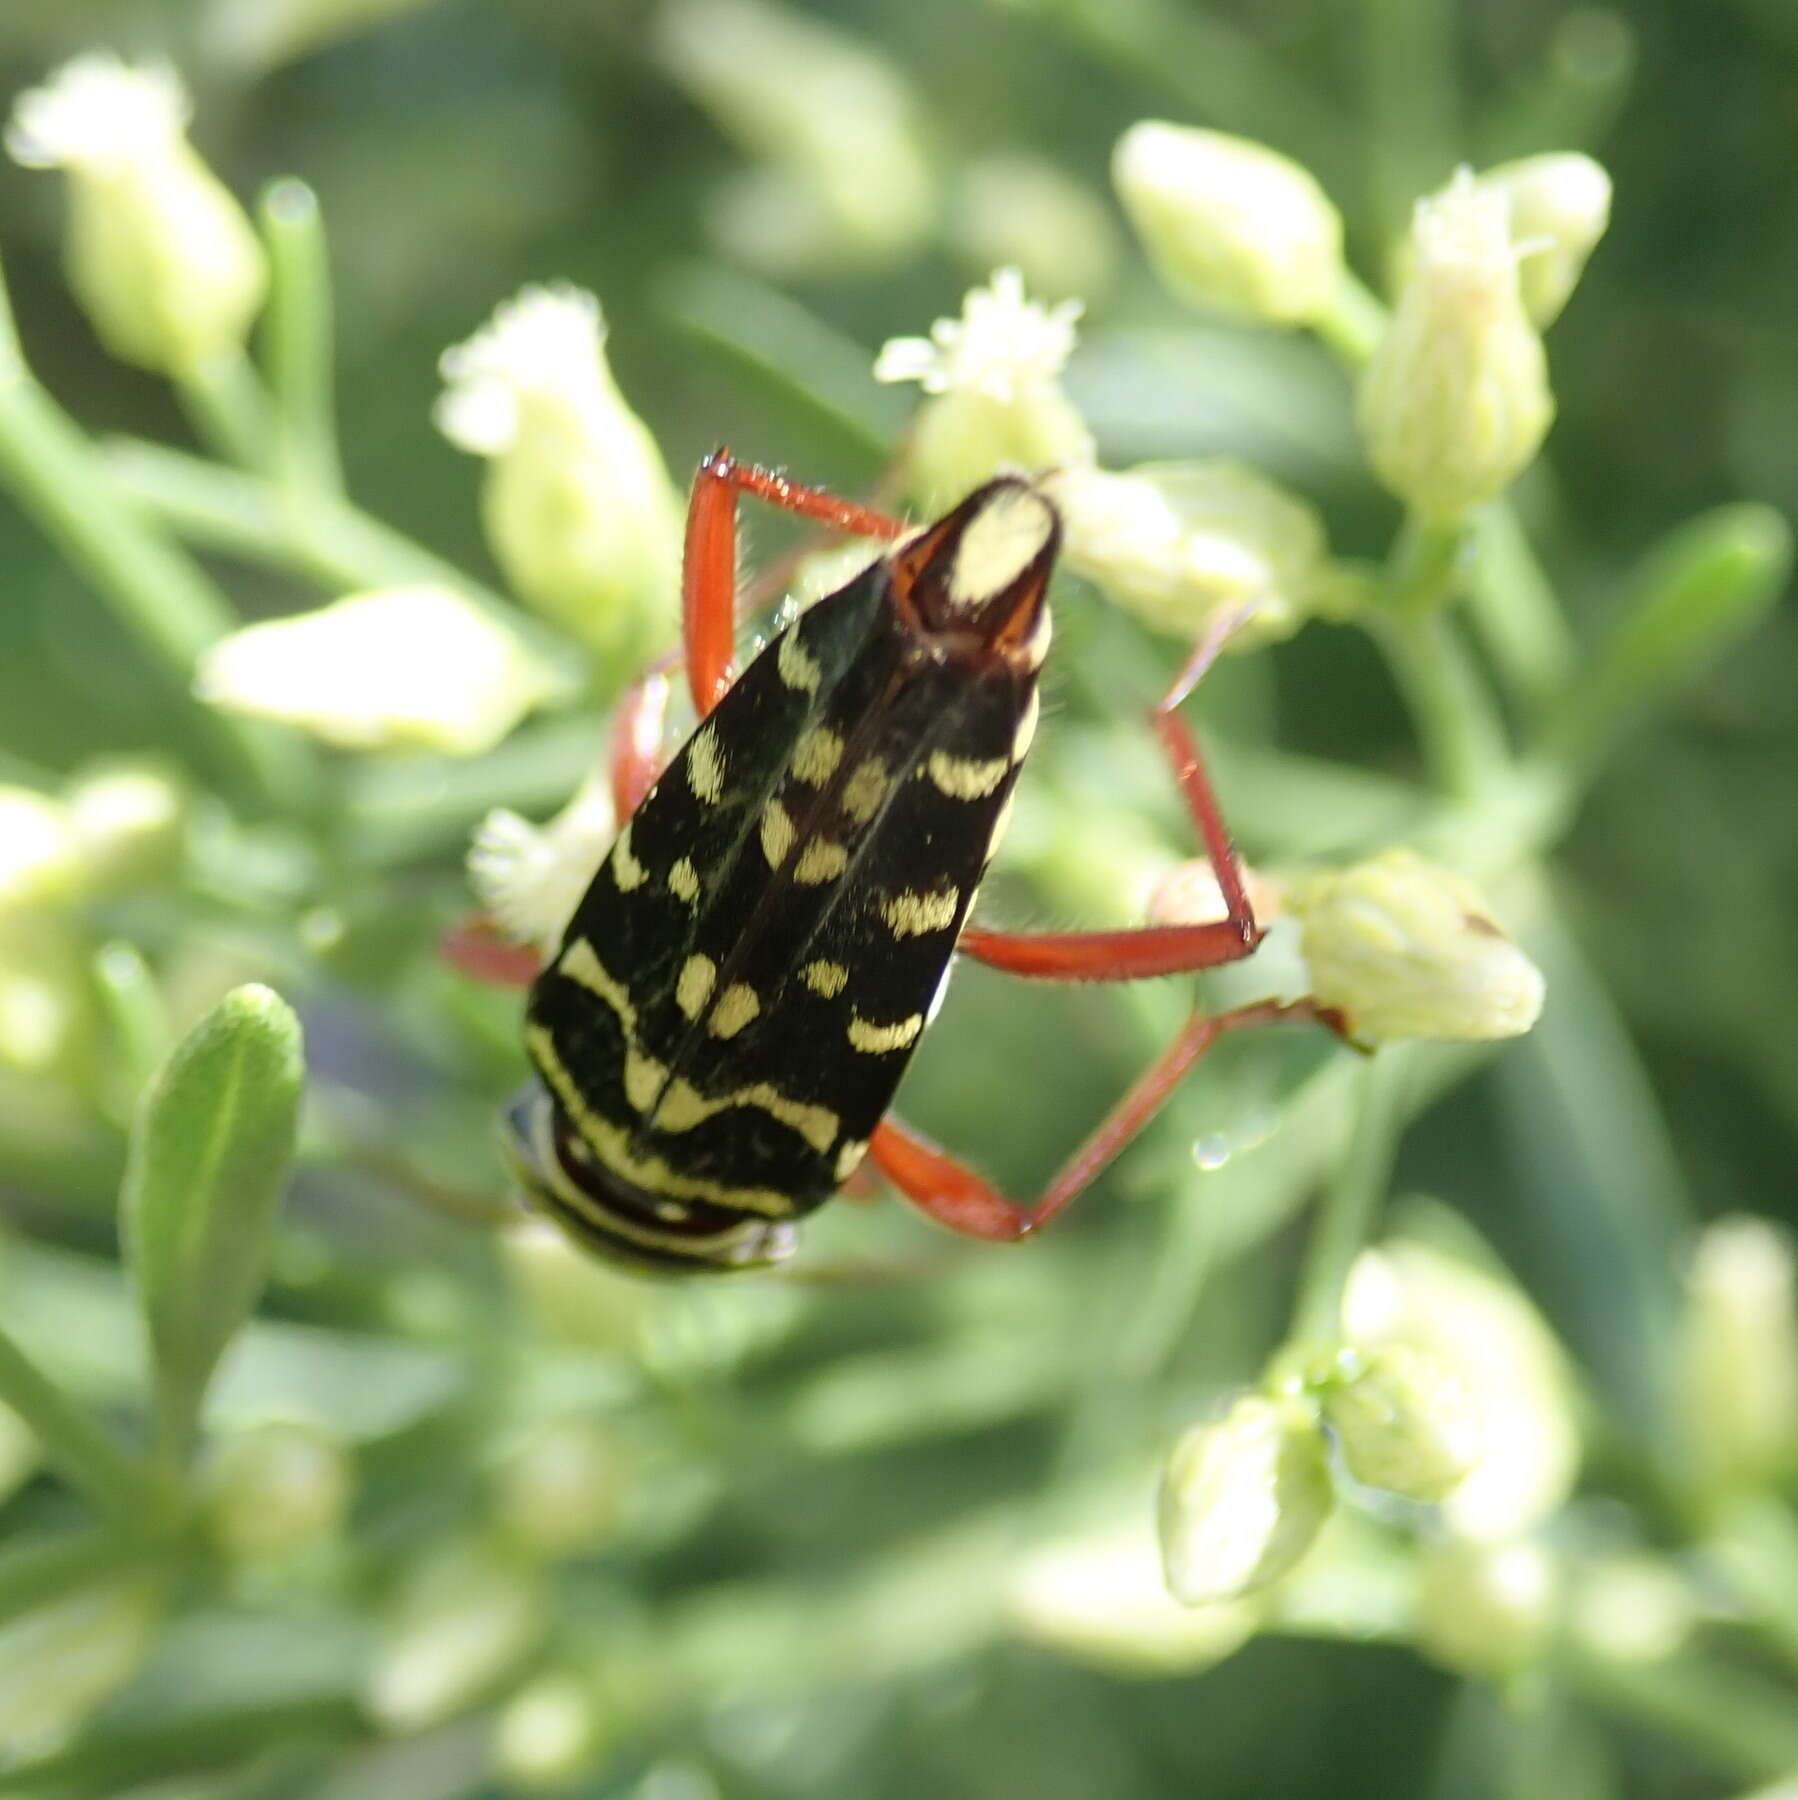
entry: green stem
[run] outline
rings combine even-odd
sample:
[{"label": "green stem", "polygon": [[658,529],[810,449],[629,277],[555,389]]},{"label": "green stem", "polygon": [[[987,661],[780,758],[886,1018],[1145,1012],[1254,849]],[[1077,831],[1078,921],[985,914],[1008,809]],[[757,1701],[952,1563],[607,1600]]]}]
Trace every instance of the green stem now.
[{"label": "green stem", "polygon": [[36,1437],[47,1461],[99,1508],[122,1523],[140,1526],[169,1513],[174,1496],[153,1479],[144,1467],[121,1451],[98,1425],[38,1368],[10,1336],[0,1329],[0,1400],[16,1412]]},{"label": "green stem", "polygon": [[1362,1071],[1357,1116],[1349,1146],[1315,1220],[1295,1311],[1292,1341],[1306,1347],[1331,1345],[1340,1339],[1342,1306],[1352,1265],[1368,1241],[1389,1183],[1397,1142],[1404,1122],[1409,1057],[1405,1045],[1386,1046],[1371,1056]]},{"label": "green stem", "polygon": [[251,469],[268,465],[274,437],[268,397],[247,355],[240,349],[208,359],[176,378],[177,393],[201,442],[223,459]]},{"label": "green stem", "polygon": [[104,446],[105,465],[123,493],[182,537],[198,545],[304,574],[330,592],[421,582],[445,586],[501,613],[512,628],[529,630],[529,620],[499,596],[420,545],[334,495],[285,496],[271,481],[138,439],[114,439]]},{"label": "green stem", "polygon": [[341,486],[333,403],[333,325],[328,254],[317,196],[301,181],[286,178],[271,184],[262,197],[259,219],[270,256],[271,283],[263,349],[273,393],[280,479],[289,492],[335,493]]},{"label": "green stem", "polygon": [[1486,792],[1509,760],[1504,735],[1490,696],[1452,622],[1439,609],[1424,613],[1378,615],[1369,619],[1369,627],[1383,651],[1413,719],[1429,776],[1439,791],[1455,802],[1468,803]]},{"label": "green stem", "polygon": [[267,1754],[272,1746],[296,1740],[318,1739],[351,1742],[368,1732],[353,1695],[344,1693],[246,1706],[158,1724],[119,1727],[81,1739],[0,1771],[0,1794],[32,1794],[78,1786],[89,1793],[117,1792],[165,1777],[189,1776]]},{"label": "green stem", "polygon": [[[0,278],[0,482],[108,602],[119,621],[184,691],[202,652],[238,624],[229,604],[195,564],[160,533],[148,527],[118,492],[90,441],[32,378],[24,362]],[[250,725],[204,710],[202,728],[239,785],[290,811],[302,806],[310,767],[294,745]]]},{"label": "green stem", "polygon": [[1511,502],[1502,499],[1483,511],[1474,524],[1475,553],[1469,569],[1468,585],[1471,617],[1499,675],[1513,695],[1528,709],[1539,710],[1565,687],[1574,670],[1576,650],[1558,600]]},{"label": "green stem", "polygon": [[1360,371],[1370,359],[1385,330],[1389,316],[1386,306],[1359,278],[1345,269],[1327,311],[1311,321],[1313,331],[1350,372]]},{"label": "green stem", "polygon": [[154,1564],[166,1566],[170,1552],[166,1540],[97,1530],[28,1543],[0,1556],[0,1627],[10,1620],[109,1575]]},{"label": "green stem", "polygon": [[1700,1751],[1744,1780],[1769,1780],[1798,1768],[1798,1708],[1789,1689],[1744,1669],[1690,1652],[1661,1661],[1631,1662],[1585,1655],[1571,1655],[1564,1666],[1574,1685],[1591,1702]]}]

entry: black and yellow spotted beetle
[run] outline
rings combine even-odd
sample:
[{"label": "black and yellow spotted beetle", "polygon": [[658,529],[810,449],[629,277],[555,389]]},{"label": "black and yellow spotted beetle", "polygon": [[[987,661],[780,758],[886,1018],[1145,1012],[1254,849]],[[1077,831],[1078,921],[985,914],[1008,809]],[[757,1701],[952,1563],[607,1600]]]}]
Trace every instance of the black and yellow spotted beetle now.
[{"label": "black and yellow spotted beetle", "polygon": [[[1009,475],[987,483],[940,520],[916,529],[717,452],[700,466],[685,537],[683,657],[699,727],[658,776],[663,678],[650,676],[631,690],[614,731],[612,773],[621,830],[530,993],[524,1041],[537,1077],[507,1113],[508,1152],[527,1197],[606,1258],[666,1274],[765,1267],[792,1253],[796,1221],[823,1204],[868,1156],[896,1188],[941,1224],[984,1239],[1018,1240],[1062,1207],[1119,1151],[1223,1030],[1269,1020],[1319,1017],[1311,1005],[1265,1003],[1194,1017],[1029,1208],[1021,1208],[887,1115],[898,1083],[941,997],[955,951],[1024,977],[1119,981],[1209,968],[1249,955],[1262,937],[1194,744],[1176,709],[1221,643],[1222,630],[1201,646],[1152,716],[1228,906],[1224,920],[1111,931],[1019,935],[964,927],[969,908],[1001,834],[1038,715],[1038,675],[1052,632],[1045,592],[1060,540],[1058,513],[1037,482]],[[800,615],[733,681],[736,504],[742,492],[889,547],[860,574]]]}]

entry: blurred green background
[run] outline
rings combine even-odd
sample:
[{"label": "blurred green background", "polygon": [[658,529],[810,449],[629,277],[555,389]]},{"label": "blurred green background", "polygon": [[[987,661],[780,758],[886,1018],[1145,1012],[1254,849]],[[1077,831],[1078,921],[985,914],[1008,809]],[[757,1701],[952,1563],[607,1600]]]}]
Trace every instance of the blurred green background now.
[{"label": "blurred green background", "polygon": [[[1733,1615],[1721,1629],[1741,1682],[1466,1681],[1419,1656],[1379,1604],[1263,1634],[1215,1669],[1123,1674],[1006,1621],[1007,1570],[1034,1545],[1107,1509],[1147,1516],[1157,1454],[1277,1346],[1305,1239],[1294,1218],[1333,1160],[1347,1100],[1309,1040],[1243,1046],[1200,1079],[1064,1226],[1025,1254],[948,1243],[888,1204],[834,1206],[807,1234],[809,1279],[678,1295],[590,1278],[549,1253],[495,1251],[503,1190],[490,1116],[522,1074],[513,999],[473,989],[432,951],[467,905],[460,854],[488,806],[552,811],[591,761],[598,725],[578,709],[531,724],[485,759],[330,760],[328,825],[256,817],[219,799],[197,710],[30,522],[0,501],[0,778],[50,788],[103,755],[154,752],[196,792],[185,872],[102,906],[85,929],[137,947],[180,1029],[236,980],[268,980],[305,1018],[311,1083],[300,1157],[261,1315],[234,1351],[213,1414],[218,1443],[270,1420],[303,1420],[354,1473],[344,1532],[274,1567],[189,1544],[96,1625],[130,1679],[59,1749],[21,1728],[0,1793],[444,1798],[546,1786],[655,1800],[748,1796],[1303,1794],[1725,1796],[1798,1766],[1798,1700]],[[1346,215],[1352,257],[1373,286],[1412,202],[1463,163],[1582,148],[1613,174],[1614,223],[1549,343],[1559,422],[1516,499],[1582,643],[1597,639],[1651,545],[1689,514],[1747,497],[1798,516],[1798,9],[1781,0],[1576,7],[1539,1],[830,0],[804,9],[881,60],[905,95],[929,193],[892,241],[811,243],[796,199],[744,187],[745,151],[664,46],[656,7],[619,0],[13,0],[0,11],[0,91],[15,92],[88,47],[169,54],[195,89],[195,143],[240,196],[291,172],[317,189],[331,241],[345,475],[361,507],[489,582],[472,463],[431,429],[437,359],[523,282],[567,277],[602,296],[616,376],[680,476],[716,442],[852,493],[877,479],[910,404],[869,374],[884,339],[922,331],[997,265],[1021,263],[1032,294],[1088,302],[1068,385],[1110,465],[1223,450],[1246,457],[1314,501],[1341,556],[1382,555],[1398,512],[1364,472],[1342,373],[1308,340],[1196,321],[1150,277],[1109,192],[1110,146],[1145,116],[1241,132],[1305,161]],[[1703,1535],[1657,1480],[1680,1266],[1698,1224],[1740,1210],[1798,1225],[1798,629],[1787,596],[1752,638],[1617,744],[1552,863],[1500,903],[1550,977],[1539,1030],[1485,1058],[1435,1050],[1393,1187],[1446,1240],[1470,1220],[1570,1347],[1588,1407],[1588,1484],[1562,1545],[1694,1557]],[[81,1396],[128,1424],[144,1374],[112,1218],[132,1085],[100,1021],[90,1070],[68,1087],[0,1090],[0,1320]],[[1299,863],[1377,847],[1416,750],[1389,678],[1359,633],[1323,623],[1206,684],[1225,808],[1250,858]],[[907,1110],[1020,1194],[1034,1188],[1184,1009],[1182,993],[1028,995],[971,970],[917,1064]],[[1065,920],[1107,905],[1106,860],[1179,833],[1136,716],[1178,655],[1075,589],[1062,608],[1052,714],[995,909]],[[89,431],[191,443],[167,387],[102,355],[60,277],[61,182],[0,164],[0,250],[34,372]],[[0,1514],[0,1580],[80,1518],[69,1495],[27,1469]],[[253,555],[208,561],[245,618],[313,605],[321,590]],[[0,1618],[0,1721],[55,1657],[25,1611]],[[1706,1729],[1746,1693],[1743,1732]],[[758,520],[752,556],[786,541]]]}]

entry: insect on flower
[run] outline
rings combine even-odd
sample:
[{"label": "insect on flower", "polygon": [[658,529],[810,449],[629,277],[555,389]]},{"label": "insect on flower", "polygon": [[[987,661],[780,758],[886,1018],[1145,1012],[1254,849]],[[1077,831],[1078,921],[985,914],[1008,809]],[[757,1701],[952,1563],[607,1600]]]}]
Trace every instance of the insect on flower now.
[{"label": "insect on flower", "polygon": [[[1113,931],[1019,934],[968,927],[967,912],[1005,825],[1013,786],[1038,723],[1038,674],[1052,633],[1045,593],[1061,537],[1057,510],[1034,481],[1009,475],[986,483],[939,520],[917,529],[717,452],[699,468],[685,536],[683,655],[699,727],[658,772],[663,679],[647,676],[627,696],[612,737],[618,835],[529,994],[524,1041],[537,1075],[506,1115],[509,1157],[528,1197],[601,1255],[643,1269],[675,1273],[766,1266],[792,1253],[796,1226],[870,1157],[891,1184],[940,1224],[988,1240],[1018,1240],[1068,1203],[1145,1123],[1191,1065],[1225,1029],[1285,1018],[1318,1018],[1316,1007],[1268,1002],[1193,1017],[1030,1207],[1018,1206],[887,1114],[898,1083],[941,997],[955,951],[1026,978],[1114,981],[1198,970],[1246,957],[1262,936],[1193,740],[1176,709],[1223,641],[1215,629],[1152,716],[1226,901],[1226,919]],[[746,493],[839,531],[886,541],[882,556],[779,633],[740,675],[732,675],[736,514]]]}]

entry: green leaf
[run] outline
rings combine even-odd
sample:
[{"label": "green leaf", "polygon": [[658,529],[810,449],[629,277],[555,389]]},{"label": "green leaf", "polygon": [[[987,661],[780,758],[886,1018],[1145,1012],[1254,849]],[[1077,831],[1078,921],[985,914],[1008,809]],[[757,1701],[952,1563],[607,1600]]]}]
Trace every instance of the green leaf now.
[{"label": "green leaf", "polygon": [[1785,586],[1792,564],[1792,528],[1780,513],[1764,504],[1744,503],[1717,507],[1683,523],[1654,546],[1644,558],[1617,621],[1597,651],[1587,675],[1573,687],[1558,725],[1557,748],[1580,761],[1602,753],[1622,726],[1676,684],[1689,680],[1761,623]]},{"label": "green leaf", "polygon": [[164,1453],[179,1459],[191,1445],[206,1385],[223,1350],[251,1313],[264,1281],[273,1226],[294,1143],[304,1067],[299,1023],[287,1005],[269,989],[250,984],[232,991],[179,1045],[146,1096],[134,1127],[122,1196],[122,1229],[128,1262],[144,1309],[153,1354],[159,1438]]}]

